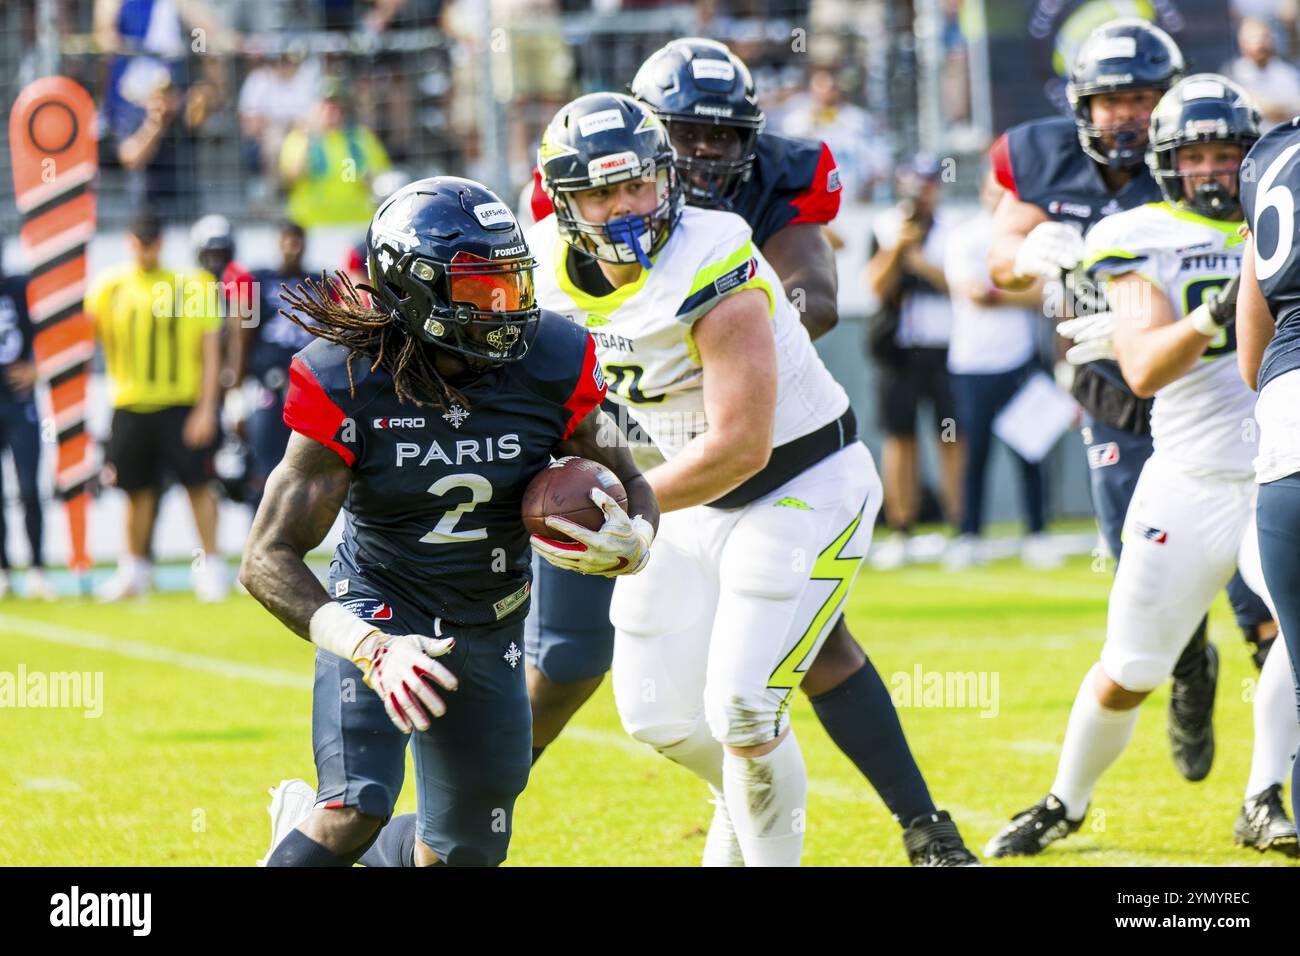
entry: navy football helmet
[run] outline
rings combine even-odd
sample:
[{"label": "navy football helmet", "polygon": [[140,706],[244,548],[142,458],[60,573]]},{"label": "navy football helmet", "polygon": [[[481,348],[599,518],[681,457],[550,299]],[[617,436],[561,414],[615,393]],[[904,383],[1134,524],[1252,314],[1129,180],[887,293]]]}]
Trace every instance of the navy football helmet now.
[{"label": "navy football helmet", "polygon": [[[651,258],[667,240],[684,206],[684,196],[674,164],[674,153],[665,127],[648,108],[622,93],[592,93],[570,102],[555,115],[543,136],[537,157],[542,184],[554,207],[560,238],[596,258],[611,263],[638,263],[644,268],[652,267]],[[601,224],[582,219],[572,194],[637,178],[655,184],[657,204],[650,214],[621,216]]]},{"label": "navy football helmet", "polygon": [[639,69],[630,87],[632,95],[651,109],[672,131],[674,123],[730,127],[736,130],[741,144],[738,159],[707,159],[678,154],[676,164],[690,204],[707,208],[727,208],[736,188],[749,177],[755,161],[757,137],[766,120],[757,102],[753,80],[745,64],[720,42],[701,38],[675,39],[650,56]]},{"label": "navy football helmet", "polygon": [[[1236,219],[1241,213],[1239,190],[1231,191],[1217,178],[1198,184],[1190,196],[1184,181],[1190,174],[1177,171],[1177,155],[1179,148],[1198,143],[1230,143],[1240,145],[1243,159],[1260,136],[1260,116],[1243,89],[1225,77],[1215,74],[1195,74],[1184,79],[1167,92],[1157,106],[1151,117],[1147,161],[1152,174],[1168,202],[1216,219]],[[1238,177],[1240,166],[1238,162],[1231,171]]]},{"label": "navy football helmet", "polygon": [[235,258],[235,244],[232,226],[227,218],[219,214],[210,214],[202,217],[192,226],[190,236],[197,260],[202,267],[220,278],[225,267]]},{"label": "navy football helmet", "polygon": [[418,180],[394,192],[373,215],[365,244],[370,285],[360,286],[371,294],[375,307],[406,326],[419,340],[467,357],[473,366],[498,365],[524,358],[541,318],[534,297],[533,269],[537,266],[513,213],[493,192],[473,180],[446,176]]},{"label": "navy football helmet", "polygon": [[[1138,124],[1102,128],[1092,121],[1090,98],[1096,94],[1145,89],[1167,90],[1183,77],[1184,63],[1181,51],[1165,31],[1146,21],[1135,17],[1112,20],[1095,29],[1082,44],[1070,72],[1066,88],[1067,98],[1074,114],[1080,144],[1086,154],[1099,163],[1114,168],[1132,168],[1140,165],[1144,159],[1146,127]],[[1106,146],[1104,138],[1108,133],[1115,138],[1114,145]]]}]

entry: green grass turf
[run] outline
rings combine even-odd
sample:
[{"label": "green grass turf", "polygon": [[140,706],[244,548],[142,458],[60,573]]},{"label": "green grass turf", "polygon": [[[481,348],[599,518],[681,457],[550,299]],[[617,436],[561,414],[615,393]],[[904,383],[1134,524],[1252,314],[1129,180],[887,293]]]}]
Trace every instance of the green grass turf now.
[{"label": "green grass turf", "polygon": [[[70,601],[50,606],[15,600],[0,605],[0,672],[100,671],[104,676],[104,709],[99,719],[52,709],[0,709],[0,865],[248,865],[264,853],[269,834],[266,788],[286,776],[313,778],[309,710],[311,651],[246,596],[212,608],[183,595],[167,595],[110,607]],[[983,718],[978,708],[906,707],[899,712],[938,805],[949,810],[976,849],[1013,814],[1040,798],[1050,784],[1070,704],[1102,641],[1110,576],[1078,558],[1057,572],[1029,572],[1012,561],[957,575],[924,566],[885,574],[865,569],[849,601],[849,623],[889,685],[899,673],[973,671],[998,676],[998,714]],[[702,783],[623,735],[605,685],[538,765],[516,815],[510,865],[695,865],[711,810]],[[1193,786],[1179,779],[1170,761],[1164,735],[1165,689],[1148,700],[1129,749],[1099,785],[1085,830],[1024,865],[1254,865],[1286,862],[1232,846],[1231,833],[1248,770],[1252,734],[1249,696],[1256,674],[1221,596],[1210,619],[1223,659],[1217,712],[1218,756],[1209,779]],[[899,831],[878,798],[828,739],[800,694],[792,716],[812,778],[804,860],[809,865],[904,865]],[[415,808],[409,782],[398,811]],[[157,650],[176,656],[164,662],[142,658]],[[111,651],[94,645],[95,635],[109,638]],[[246,667],[211,669],[215,661]]]}]

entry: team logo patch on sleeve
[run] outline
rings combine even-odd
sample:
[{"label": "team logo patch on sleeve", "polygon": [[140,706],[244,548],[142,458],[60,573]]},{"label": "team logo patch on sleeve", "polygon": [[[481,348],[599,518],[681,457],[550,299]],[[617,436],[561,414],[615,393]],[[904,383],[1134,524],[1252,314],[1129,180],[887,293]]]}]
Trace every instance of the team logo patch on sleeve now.
[{"label": "team logo patch on sleeve", "polygon": [[757,272],[757,260],[751,257],[747,262],[728,272],[718,277],[714,283],[715,294],[722,295],[744,284],[756,276]]},{"label": "team logo patch on sleeve", "polygon": [[342,603],[343,608],[360,619],[376,621],[391,620],[393,616],[393,608],[382,600],[367,598],[355,598]]},{"label": "team logo patch on sleeve", "polygon": [[599,363],[595,363],[593,367],[593,379],[597,390],[603,390],[607,387],[602,367]]},{"label": "team logo patch on sleeve", "polygon": [[841,187],[840,174],[838,168],[836,167],[830,170],[827,175],[826,192],[832,192],[838,191]]}]

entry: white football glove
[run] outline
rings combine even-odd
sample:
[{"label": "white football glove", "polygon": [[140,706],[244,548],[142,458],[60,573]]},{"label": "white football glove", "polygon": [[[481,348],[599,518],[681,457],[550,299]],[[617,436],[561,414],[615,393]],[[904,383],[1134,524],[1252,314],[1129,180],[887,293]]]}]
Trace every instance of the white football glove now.
[{"label": "white football glove", "polygon": [[309,623],[309,636],[314,645],[350,661],[362,671],[364,683],[379,695],[392,722],[404,733],[428,729],[432,719],[444,715],[447,707],[430,685],[431,681],[450,691],[455,691],[459,683],[454,675],[434,659],[449,652],[455,644],[454,638],[441,638],[441,624],[434,622],[438,639],[416,634],[398,635],[386,634],[350,613],[336,602],[327,602],[314,613]]},{"label": "white football glove", "polygon": [[630,518],[614,499],[600,489],[591,489],[590,498],[604,513],[606,519],[599,531],[592,531],[568,519],[556,516],[548,517],[545,522],[548,527],[566,534],[578,543],[564,543],[532,535],[531,546],[544,559],[556,567],[585,574],[612,576],[638,573],[646,564],[654,534],[654,527],[643,517]]},{"label": "white football glove", "polygon": [[430,685],[431,681],[450,691],[457,690],[458,681],[452,673],[434,659],[449,652],[455,643],[453,638],[437,639],[415,634],[393,635],[376,632],[365,639],[355,652],[352,661],[362,670],[364,682],[379,695],[392,722],[404,733],[412,733],[412,727],[421,731],[428,730],[433,718],[441,717],[446,711],[446,705]]},{"label": "white football glove", "polygon": [[1063,321],[1056,326],[1058,334],[1077,343],[1065,353],[1066,360],[1072,365],[1079,366],[1102,359],[1116,360],[1117,356],[1114,349],[1113,336],[1114,321],[1113,314],[1107,311]]},{"label": "white football glove", "polygon": [[1052,278],[1077,266],[1083,260],[1085,249],[1082,234],[1076,226],[1061,222],[1050,221],[1038,224],[1023,240],[1017,252],[1014,264],[1014,272],[1019,278],[1041,277]]}]

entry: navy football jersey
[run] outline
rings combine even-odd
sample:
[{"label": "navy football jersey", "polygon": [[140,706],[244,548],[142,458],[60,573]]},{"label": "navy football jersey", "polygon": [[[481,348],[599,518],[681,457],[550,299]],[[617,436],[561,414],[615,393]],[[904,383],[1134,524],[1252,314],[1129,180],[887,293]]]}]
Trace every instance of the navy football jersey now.
[{"label": "navy football jersey", "polygon": [[[1019,199],[1037,206],[1054,221],[1078,224],[1084,233],[1104,217],[1145,204],[1163,201],[1164,197],[1144,163],[1118,192],[1111,192],[1097,163],[1082,151],[1073,118],[1053,117],[1026,122],[1006,131],[990,149],[990,162],[999,183]],[[1138,399],[1125,381],[1116,361],[1098,360],[1078,369],[1072,393],[1090,414],[1108,424],[1139,433],[1145,433],[1151,401]],[[1076,296],[1093,295],[1091,283],[1080,281],[1074,275],[1067,280],[1066,298],[1073,302]],[[1109,396],[1097,378],[1103,379],[1113,390]]]},{"label": "navy football jersey", "polygon": [[1300,367],[1300,243],[1296,243],[1300,235],[1300,164],[1300,118],[1272,129],[1257,142],[1244,161],[1241,179],[1241,201],[1255,242],[1255,274],[1276,323],[1276,331],[1265,351],[1258,375],[1258,386],[1261,390],[1272,378]]},{"label": "navy football jersey", "polygon": [[290,362],[295,353],[306,347],[314,339],[311,334],[278,311],[286,306],[280,296],[282,285],[292,288],[307,278],[307,274],[285,274],[275,270],[258,270],[252,273],[259,300],[259,318],[248,366],[250,373],[272,387],[278,387],[286,382]]},{"label": "navy football jersey", "polygon": [[[828,146],[823,142],[762,133],[757,138],[755,162],[748,180],[739,184],[728,210],[740,215],[750,227],[755,244],[761,248],[772,235],[789,225],[804,223],[828,223],[838,215],[841,198],[841,187],[837,166]],[[553,212],[553,207],[541,184],[540,170],[535,168],[530,205],[534,220],[539,221]]]},{"label": "navy football jersey", "polygon": [[448,409],[399,403],[389,375],[359,355],[352,358],[350,387],[346,348],[319,338],[293,357],[283,420],[293,429],[335,450],[354,472],[345,504],[345,531],[331,571],[335,597],[348,593],[351,576],[366,584],[365,592],[394,597],[430,616],[465,625],[482,625],[525,611],[530,581],[530,546],[521,516],[522,496],[530,480],[549,463],[553,450],[604,397],[605,387],[592,338],[583,327],[545,310],[531,347],[523,360],[493,369],[460,389],[469,406],[454,404]]},{"label": "navy football jersey", "polygon": [[1161,202],[1164,198],[1146,166],[1142,165],[1135,176],[1117,192],[1111,192],[1097,163],[1085,154],[1080,146],[1074,121],[1070,118],[1052,117],[1031,121],[1011,128],[996,141],[990,152],[991,165],[1000,184],[1021,200],[1039,206],[1052,220],[1076,223],[1085,231],[1105,216],[1151,202]]},{"label": "navy football jersey", "polygon": [[[15,361],[32,361],[34,331],[29,315],[27,301],[27,277],[23,275],[0,277],[0,372]],[[31,400],[32,392],[17,394],[10,388],[4,375],[0,373],[0,403],[24,403]]]},{"label": "navy football jersey", "polygon": [[744,218],[753,232],[753,240],[760,248],[772,235],[789,225],[804,223],[828,223],[837,216],[842,195],[837,166],[829,148],[824,142],[759,133],[756,146],[756,160],[749,179],[739,184],[729,209]]}]

